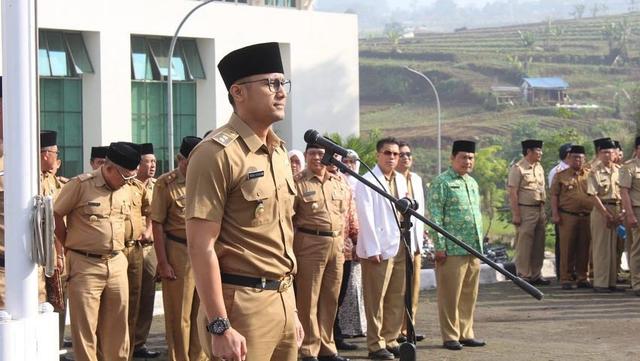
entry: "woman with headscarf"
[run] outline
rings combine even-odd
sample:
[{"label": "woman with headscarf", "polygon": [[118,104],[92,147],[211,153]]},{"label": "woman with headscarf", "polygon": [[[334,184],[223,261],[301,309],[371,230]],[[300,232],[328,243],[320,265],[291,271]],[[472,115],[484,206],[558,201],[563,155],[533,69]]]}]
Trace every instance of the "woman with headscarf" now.
[{"label": "woman with headscarf", "polygon": [[290,160],[290,163],[293,176],[294,175],[305,169],[305,160],[303,152],[299,150],[293,149],[288,152],[288,156]]}]

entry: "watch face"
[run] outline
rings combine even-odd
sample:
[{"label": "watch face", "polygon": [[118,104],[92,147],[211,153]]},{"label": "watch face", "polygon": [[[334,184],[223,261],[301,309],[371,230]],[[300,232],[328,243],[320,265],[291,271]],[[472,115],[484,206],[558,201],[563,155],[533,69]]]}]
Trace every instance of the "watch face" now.
[{"label": "watch face", "polygon": [[210,323],[208,328],[210,332],[216,335],[221,335],[230,327],[229,324],[228,320],[223,318],[218,318],[216,319]]}]

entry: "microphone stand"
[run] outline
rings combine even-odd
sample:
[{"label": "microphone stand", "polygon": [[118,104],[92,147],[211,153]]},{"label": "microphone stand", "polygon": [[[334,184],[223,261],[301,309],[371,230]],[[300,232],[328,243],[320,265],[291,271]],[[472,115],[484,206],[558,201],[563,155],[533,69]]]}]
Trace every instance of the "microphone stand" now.
[{"label": "microphone stand", "polygon": [[[352,170],[342,162],[334,158],[335,152],[330,149],[325,149],[325,153],[321,161],[325,165],[332,165],[337,167],[342,173],[346,173],[355,178],[362,183],[393,203],[398,211],[404,215],[404,219],[410,224],[410,216],[414,217],[459,246],[472,255],[479,259],[492,268],[506,277],[527,293],[538,300],[542,299],[544,295],[541,291],[521,278],[511,273],[476,250],[454,236],[446,230],[428,219],[419,213],[411,207],[411,200],[406,198],[398,199]],[[403,355],[401,349],[401,361],[410,361],[415,360],[415,332],[413,329],[412,319],[408,319],[408,332],[413,331],[409,342],[405,343],[411,345],[406,347],[413,349],[412,352],[406,348],[408,355]],[[407,242],[411,239],[409,230],[403,229],[404,246],[407,247]],[[406,302],[411,299],[411,295],[405,296],[405,303],[408,308],[407,311],[411,315],[411,305]],[[406,294],[411,294],[407,289],[412,285],[407,283],[405,289]],[[410,244],[408,248],[410,254]],[[407,257],[412,256],[408,253]]]}]

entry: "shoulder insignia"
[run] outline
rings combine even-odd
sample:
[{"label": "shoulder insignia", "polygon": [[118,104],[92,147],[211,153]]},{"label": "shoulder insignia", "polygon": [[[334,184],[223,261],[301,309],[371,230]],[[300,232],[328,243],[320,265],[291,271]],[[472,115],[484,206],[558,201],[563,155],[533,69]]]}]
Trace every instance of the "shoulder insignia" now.
[{"label": "shoulder insignia", "polygon": [[91,173],[85,173],[77,176],[77,178],[81,181],[79,182],[83,182],[87,180],[91,179],[95,176]]},{"label": "shoulder insignia", "polygon": [[303,179],[304,175],[304,172],[298,172],[293,178],[295,182],[298,182]]},{"label": "shoulder insignia", "polygon": [[165,183],[168,184],[172,183],[173,182],[177,179],[177,169],[169,173],[165,179]]},{"label": "shoulder insignia", "polygon": [[58,181],[62,184],[65,184],[69,182],[69,179],[65,177],[59,176],[57,177]]},{"label": "shoulder insignia", "polygon": [[240,135],[236,131],[230,128],[226,127],[215,131],[211,138],[218,143],[224,147],[228,146],[232,142]]}]

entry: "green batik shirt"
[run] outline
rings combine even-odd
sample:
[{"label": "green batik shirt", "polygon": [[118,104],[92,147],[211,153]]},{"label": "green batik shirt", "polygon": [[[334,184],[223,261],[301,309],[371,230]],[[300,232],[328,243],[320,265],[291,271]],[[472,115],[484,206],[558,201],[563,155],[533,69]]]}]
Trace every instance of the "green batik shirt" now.
[{"label": "green batik shirt", "polygon": [[[480,209],[480,199],[478,185],[474,178],[468,175],[459,176],[450,168],[438,176],[431,184],[429,191],[427,204],[431,220],[468,245],[482,253],[482,219]],[[435,241],[435,251],[446,251],[447,255],[454,256],[463,256],[469,254],[464,249],[431,229],[432,237]]]}]

